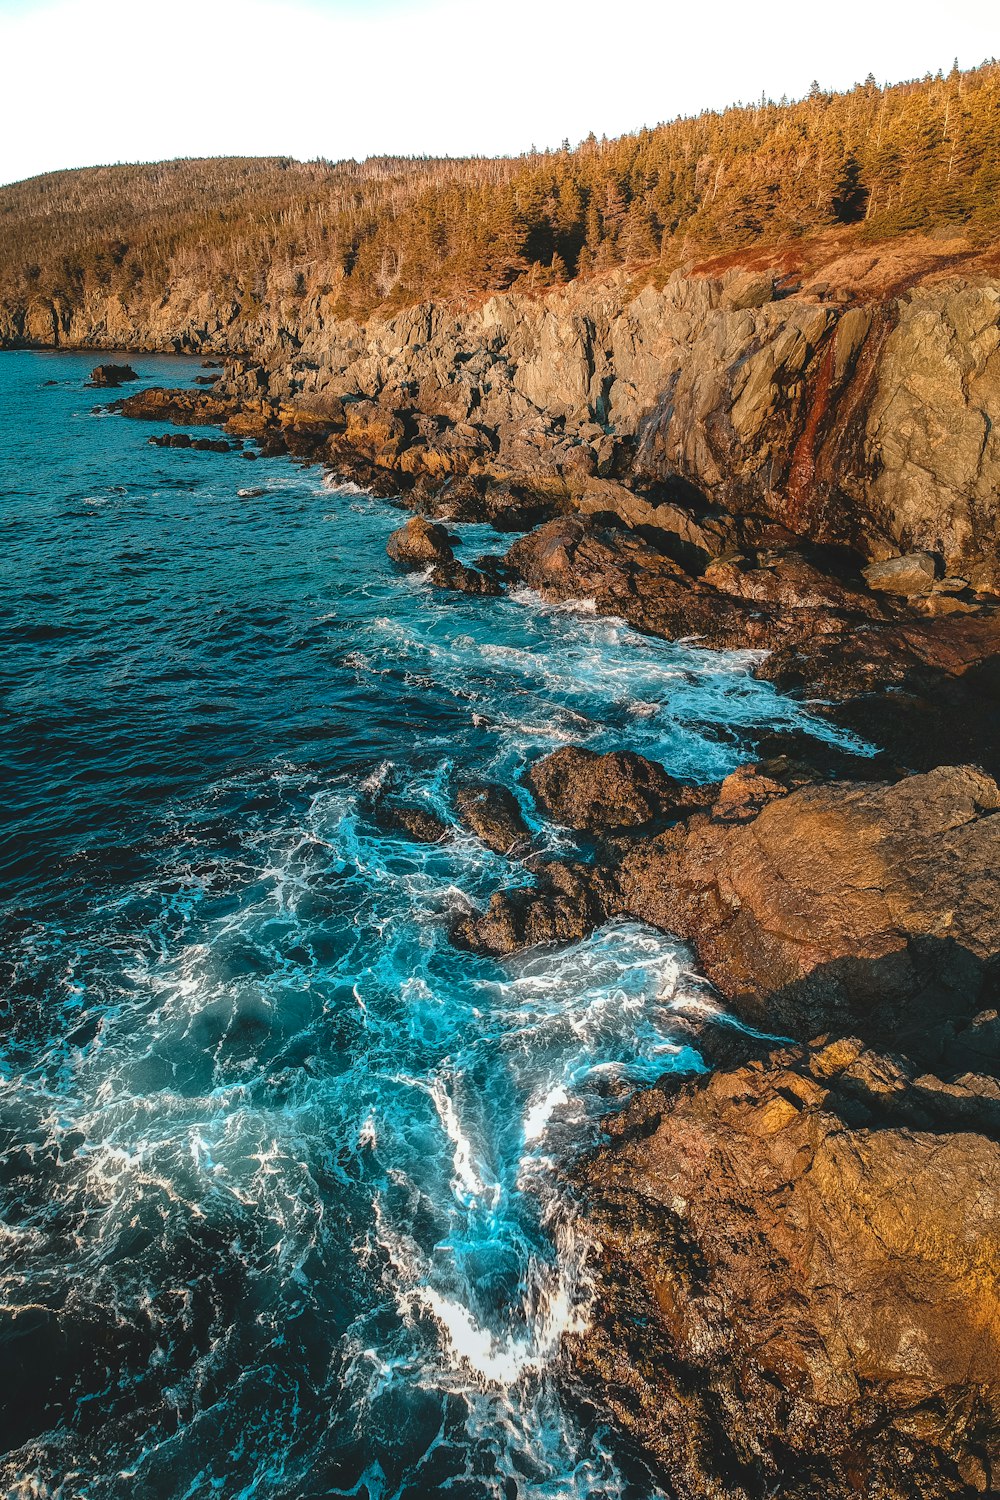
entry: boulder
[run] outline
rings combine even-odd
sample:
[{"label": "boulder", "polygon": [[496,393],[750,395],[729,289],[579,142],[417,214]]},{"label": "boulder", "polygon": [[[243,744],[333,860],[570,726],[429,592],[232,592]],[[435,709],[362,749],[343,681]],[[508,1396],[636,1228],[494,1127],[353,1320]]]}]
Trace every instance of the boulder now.
[{"label": "boulder", "polygon": [[117,387],[124,383],[131,382],[139,379],[138,375],[131,366],[127,365],[104,364],[94,368],[91,373],[90,384],[99,387]]},{"label": "boulder", "polygon": [[749,270],[736,269],[724,275],[720,300],[721,306],[728,310],[735,311],[760,308],[774,300],[774,274],[754,272]]},{"label": "boulder", "polygon": [[391,534],[387,542],[386,550],[391,560],[406,568],[423,568],[437,564],[453,564],[454,556],[446,528],[419,515],[407,521],[405,525]]},{"label": "boulder", "polygon": [[503,957],[531,947],[579,941],[617,911],[617,893],[614,880],[606,870],[578,862],[538,861],[534,868],[537,885],[496,891],[491,898],[487,910],[467,915],[453,928],[452,939],[457,946],[490,957]]},{"label": "boulder", "polygon": [[491,783],[476,783],[463,784],[456,792],[455,809],[460,822],[478,836],[490,849],[502,855],[518,856],[526,852],[530,844],[531,835],[516,798],[507,788]]},{"label": "boulder", "polygon": [[571,1352],[592,1393],[651,1455],[672,1494],[741,1500],[877,1497],[881,1500],[949,1500],[995,1492],[1000,1479],[1000,1205],[994,1189],[1000,1170],[1000,1091],[994,1078],[921,1074],[905,1057],[868,1050],[859,1039],[824,1039],[694,1081],[671,1095],[658,1089],[638,1096],[622,1115],[605,1123],[609,1139],[576,1172],[583,1231],[597,1246],[595,1299],[588,1330],[570,1341]]},{"label": "boulder", "polygon": [[950,1021],[981,1007],[993,993],[1000,957],[1000,786],[974,766],[945,767],[889,785],[852,783],[816,784],[767,800],[755,818],[727,817],[731,800],[724,782],[716,814],[697,816],[627,852],[619,872],[626,911],[693,942],[702,969],[742,1017],[770,1033],[805,1038],[836,1024],[875,1039],[902,1038],[919,1053],[934,1049]]},{"label": "boulder", "polygon": [[862,571],[868,585],[872,590],[908,596],[928,593],[934,585],[936,572],[935,560],[931,554],[924,552],[916,552],[871,564]]},{"label": "boulder", "polygon": [[594,835],[647,830],[654,825],[711,802],[713,790],[683,784],[668,774],[661,766],[632,751],[618,751],[600,754],[582,747],[567,745],[533,765],[524,778],[540,810],[555,823]]},{"label": "boulder", "polygon": [[431,584],[438,588],[484,597],[496,597],[502,594],[503,590],[498,580],[494,577],[458,562],[454,561],[440,564],[433,569],[430,578]]}]

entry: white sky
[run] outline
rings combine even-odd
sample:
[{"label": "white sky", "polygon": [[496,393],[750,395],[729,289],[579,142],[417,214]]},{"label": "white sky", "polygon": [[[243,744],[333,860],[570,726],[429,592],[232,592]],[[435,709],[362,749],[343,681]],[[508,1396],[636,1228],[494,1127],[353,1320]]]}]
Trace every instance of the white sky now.
[{"label": "white sky", "polygon": [[847,87],[871,71],[884,82],[949,68],[956,54],[964,68],[1000,52],[1000,5],[991,0],[847,0],[815,7],[806,0],[427,0],[87,0],[0,0],[0,184],[61,167],[188,156],[278,154],[335,158],[376,154],[498,154],[579,140],[591,130],[610,135],[741,99],[802,95],[815,76],[825,88]]}]

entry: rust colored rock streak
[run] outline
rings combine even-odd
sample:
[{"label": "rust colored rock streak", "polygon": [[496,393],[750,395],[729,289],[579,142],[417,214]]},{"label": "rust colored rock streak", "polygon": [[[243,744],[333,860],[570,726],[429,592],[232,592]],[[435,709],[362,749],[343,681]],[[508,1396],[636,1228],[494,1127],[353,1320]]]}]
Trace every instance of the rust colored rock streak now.
[{"label": "rust colored rock streak", "polygon": [[821,428],[827,423],[830,397],[834,382],[834,367],[836,354],[835,331],[828,339],[820,359],[811,399],[802,431],[794,448],[785,487],[786,497],[784,520],[792,530],[800,534],[814,533],[820,501],[816,491],[817,445]]}]

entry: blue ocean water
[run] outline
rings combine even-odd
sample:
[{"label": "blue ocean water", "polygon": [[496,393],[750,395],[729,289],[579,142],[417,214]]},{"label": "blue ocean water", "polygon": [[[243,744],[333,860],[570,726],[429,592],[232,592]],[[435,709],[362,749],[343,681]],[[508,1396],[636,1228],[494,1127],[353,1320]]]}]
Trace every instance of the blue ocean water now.
[{"label": "blue ocean water", "polygon": [[[619,623],[532,599],[466,600],[393,572],[383,548],[399,512],[362,494],[328,489],[315,467],[148,446],[152,427],[92,409],[108,397],[84,388],[93,355],[0,354],[0,667],[3,828],[0,943],[0,1489],[35,1500],[388,1497],[651,1497],[656,1484],[573,1391],[559,1337],[587,1319],[587,1257],[559,1171],[634,1086],[700,1061],[676,1039],[676,1011],[704,996],[684,950],[660,932],[616,923],[576,946],[495,963],[453,950],[446,933],[455,912],[524,874],[465,835],[430,849],[384,833],[371,818],[372,791],[385,786],[446,816],[455,779],[474,773],[514,786],[527,763],[562,743],[640,748],[682,776],[713,779],[749,757],[758,728],[811,725],[804,711],[749,675],[749,659],[644,639]],[[132,357],[146,383],[187,384],[201,371],[193,361]],[[486,527],[462,527],[466,556],[506,545]],[[571,847],[563,833],[532,819],[541,846]]]}]

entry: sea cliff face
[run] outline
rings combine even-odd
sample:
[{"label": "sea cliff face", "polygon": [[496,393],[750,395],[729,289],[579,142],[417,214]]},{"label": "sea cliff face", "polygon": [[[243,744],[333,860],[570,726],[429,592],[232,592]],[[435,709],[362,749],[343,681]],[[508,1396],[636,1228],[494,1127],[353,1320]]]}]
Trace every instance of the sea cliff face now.
[{"label": "sea cliff face", "polygon": [[334,318],[329,293],[216,303],[193,283],[173,285],[159,307],[90,298],[80,307],[52,302],[0,310],[0,343],[191,350],[233,356],[217,394],[275,422],[340,426],[342,452],[404,475],[404,483],[479,472],[561,489],[579,505],[684,540],[694,519],[715,511],[771,523],[789,535],[849,546],[875,561],[917,549],[937,555],[941,570],[987,588],[1000,582],[996,496],[1000,481],[1000,282],[979,269],[955,276],[946,256],[888,265],[879,276],[879,256],[836,261],[819,276],[740,264],[671,278],[634,294],[624,273],[537,296],[501,294],[469,307],[434,301],[364,324]]}]

